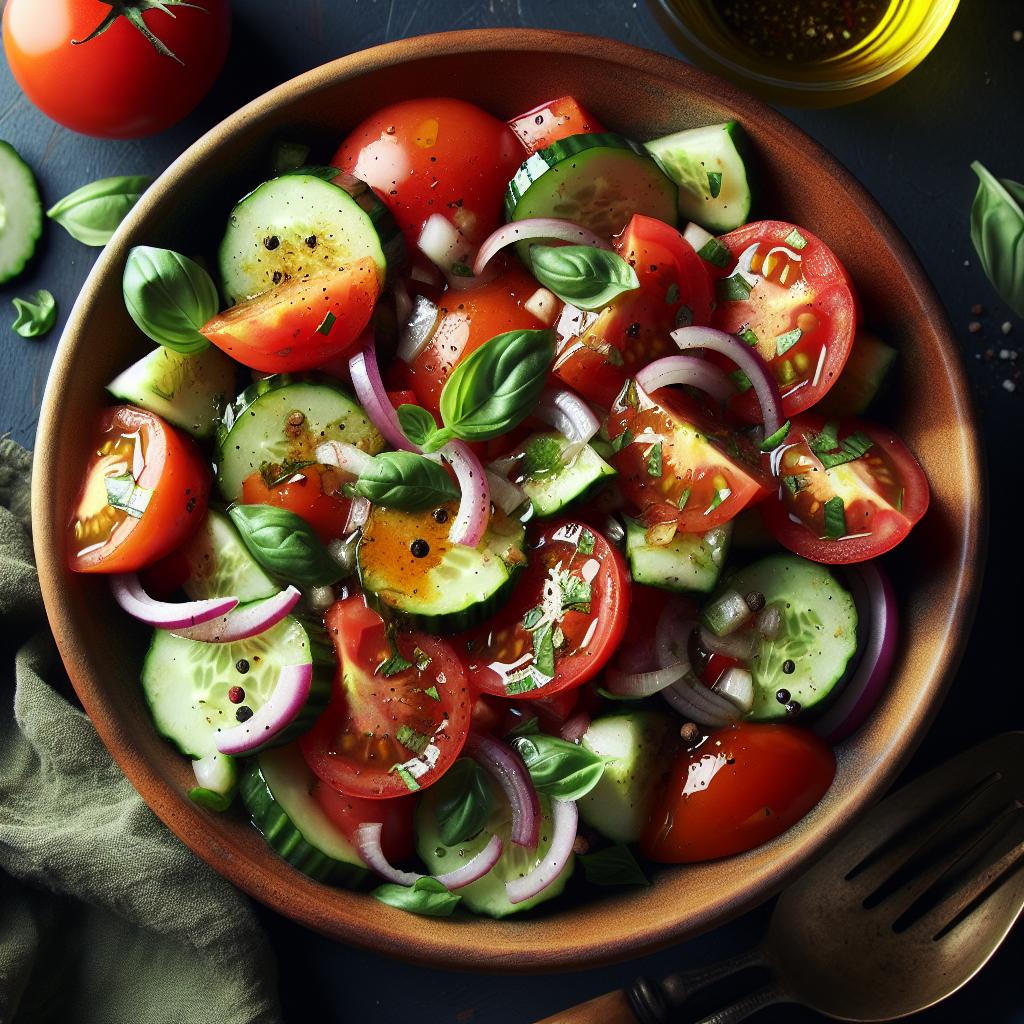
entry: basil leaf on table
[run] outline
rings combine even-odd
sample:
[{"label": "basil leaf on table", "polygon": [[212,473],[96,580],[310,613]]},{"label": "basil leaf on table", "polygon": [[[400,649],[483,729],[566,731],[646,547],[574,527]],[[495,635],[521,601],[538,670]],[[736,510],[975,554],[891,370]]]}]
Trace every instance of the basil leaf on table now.
[{"label": "basil leaf on table", "polygon": [[47,217],[56,221],[76,240],[88,246],[101,247],[107,244],[114,232],[153,181],[150,176],[119,176],[101,179],[83,186],[57,202],[47,213]]},{"label": "basil leaf on table", "polygon": [[371,468],[361,475],[355,485],[356,493],[381,506],[404,510],[415,511],[457,500],[461,493],[446,471],[437,463],[420,455],[405,451],[383,452],[374,457]]},{"label": "basil leaf on table", "polygon": [[199,351],[208,346],[209,342],[199,330],[219,311],[219,300],[216,288],[210,276],[199,264],[174,251],[139,245],[130,251],[123,274],[123,295],[128,312],[140,330],[158,344],[183,354]]},{"label": "basil leaf on table", "polygon": [[23,338],[34,338],[43,336],[51,330],[55,323],[57,312],[54,296],[48,291],[42,289],[35,292],[31,299],[14,298],[12,302],[17,314],[11,328]]},{"label": "basil leaf on table", "polygon": [[971,217],[971,239],[987,276],[1002,299],[1019,315],[1024,316],[1024,184],[994,177],[980,162],[975,161],[970,166],[979,179],[979,186],[973,202]]},{"label": "basil leaf on table", "polygon": [[229,514],[249,552],[264,569],[288,581],[309,586],[332,584],[344,575],[342,568],[331,556],[312,528],[299,516],[285,509],[267,505],[236,505],[229,510]]},{"label": "basil leaf on table", "polygon": [[523,759],[536,789],[550,797],[563,800],[576,800],[590,791],[600,781],[606,764],[601,757],[584,747],[542,734],[515,737],[510,742]]},{"label": "basil leaf on table", "polygon": [[390,906],[423,916],[436,917],[450,916],[461,899],[459,895],[451,892],[441,883],[428,875],[417,880],[412,886],[408,887],[392,883],[385,883],[373,890],[372,895]]},{"label": "basil leaf on table", "polygon": [[530,248],[530,259],[533,272],[538,281],[564,301],[589,311],[601,309],[621,294],[640,288],[635,270],[616,253],[590,246],[579,245],[557,246],[537,246]]},{"label": "basil leaf on table", "polygon": [[555,334],[551,329],[511,331],[494,337],[457,365],[445,385],[441,395],[440,408],[444,428],[428,439],[426,447],[434,451],[452,437],[471,442],[488,440],[501,435],[518,425],[534,410],[546,383],[549,369],[555,355]]},{"label": "basil leaf on table", "polygon": [[623,844],[616,845],[588,854],[579,855],[579,860],[583,867],[586,879],[589,883],[601,886],[639,885],[648,886],[650,883],[629,847]]},{"label": "basil leaf on table", "polygon": [[439,838],[444,845],[449,847],[468,840],[479,834],[485,827],[493,805],[492,791],[483,772],[475,762],[467,758],[459,758],[438,783],[436,810]]}]

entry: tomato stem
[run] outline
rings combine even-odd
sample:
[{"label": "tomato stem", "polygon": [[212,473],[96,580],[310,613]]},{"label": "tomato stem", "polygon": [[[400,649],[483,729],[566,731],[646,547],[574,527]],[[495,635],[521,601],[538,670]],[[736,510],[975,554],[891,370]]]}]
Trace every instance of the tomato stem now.
[{"label": "tomato stem", "polygon": [[98,37],[107,31],[119,18],[123,17],[142,34],[160,55],[169,57],[184,67],[184,62],[149,28],[143,17],[143,12],[149,10],[158,10],[174,18],[172,7],[186,7],[206,12],[206,8],[186,0],[99,0],[109,5],[111,9],[98,26],[84,39],[70,41],[74,45],[81,45]]}]

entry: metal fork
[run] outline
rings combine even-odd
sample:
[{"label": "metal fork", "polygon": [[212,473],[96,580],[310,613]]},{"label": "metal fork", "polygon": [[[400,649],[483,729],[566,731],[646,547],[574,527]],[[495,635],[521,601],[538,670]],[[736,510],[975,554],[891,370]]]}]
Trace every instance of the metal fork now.
[{"label": "metal fork", "polygon": [[1024,733],[1014,732],[993,738],[922,776],[882,802],[837,847],[780,896],[763,943],[753,950],[717,964],[676,973],[657,983],[641,978],[627,990],[609,994],[546,1019],[538,1024],[670,1024],[693,1019],[693,1000],[721,981],[756,969],[768,981],[700,1020],[700,1024],[735,1024],[768,1005],[795,1002],[838,1020],[868,1022],[896,1019],[924,1009],[944,999],[970,980],[994,954],[1024,908]]}]

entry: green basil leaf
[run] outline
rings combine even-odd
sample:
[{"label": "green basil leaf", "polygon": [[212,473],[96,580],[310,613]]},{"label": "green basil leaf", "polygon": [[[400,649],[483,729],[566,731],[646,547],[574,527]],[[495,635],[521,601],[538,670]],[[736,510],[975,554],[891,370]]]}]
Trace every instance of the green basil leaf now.
[{"label": "green basil leaf", "polygon": [[592,853],[579,856],[587,881],[594,885],[605,886],[636,885],[647,886],[651,884],[629,847],[623,844],[615,845]]},{"label": "green basil leaf", "polygon": [[563,300],[585,310],[599,310],[623,293],[638,289],[640,284],[635,271],[618,253],[583,245],[549,246],[536,245],[530,248],[531,267],[537,280]]},{"label": "green basil leaf", "polygon": [[421,448],[427,445],[434,436],[439,433],[437,425],[431,413],[422,407],[410,404],[403,404],[398,407],[397,412],[399,423],[406,437],[414,444]]},{"label": "green basil leaf", "polygon": [[51,330],[55,324],[57,312],[54,296],[49,291],[41,289],[35,292],[31,299],[14,298],[12,302],[17,314],[11,328],[23,338],[34,338],[43,336]]},{"label": "green basil leaf", "polygon": [[427,442],[433,451],[445,442],[441,439],[446,433],[466,441],[485,441],[504,434],[522,422],[535,408],[545,385],[555,353],[555,334],[549,329],[512,331],[494,337],[458,364],[448,379],[441,394],[440,409],[445,428]]},{"label": "green basil leaf", "polygon": [[356,493],[376,504],[391,508],[412,511],[433,507],[459,499],[460,491],[446,471],[437,463],[420,455],[405,451],[391,451],[382,453],[373,459],[372,467],[359,477],[355,485]]},{"label": "green basil leaf", "polygon": [[554,798],[566,800],[576,800],[586,794],[599,782],[606,765],[602,758],[584,747],[542,734],[515,737],[511,742],[522,758],[538,791]]},{"label": "green basil leaf", "polygon": [[423,916],[434,917],[449,917],[461,899],[459,895],[451,892],[441,883],[428,875],[419,879],[410,887],[389,883],[383,884],[374,889],[372,895],[382,902],[390,906]]},{"label": "green basil leaf", "polygon": [[971,215],[971,239],[987,276],[1002,299],[1019,315],[1024,316],[1024,184],[995,178],[979,161],[970,165],[979,179],[979,186],[973,203]]},{"label": "green basil leaf", "polygon": [[484,773],[472,759],[459,758],[438,782],[436,810],[439,839],[446,846],[452,846],[471,839],[482,831],[492,810],[493,796],[491,788]]},{"label": "green basil leaf", "polygon": [[824,528],[825,537],[831,539],[840,539],[847,534],[847,525],[845,515],[845,504],[843,498],[839,496],[834,496],[826,501],[823,506]]},{"label": "green basil leaf", "polygon": [[101,247],[107,244],[114,232],[153,181],[150,176],[118,176],[101,179],[81,187],[59,201],[47,212],[47,217],[56,221],[76,240],[88,246]]},{"label": "green basil leaf", "polygon": [[230,509],[229,514],[246,547],[259,564],[269,572],[290,582],[310,586],[332,584],[343,576],[342,568],[330,555],[311,527],[299,516],[285,509],[268,505],[236,505]]},{"label": "green basil leaf", "polygon": [[209,342],[199,331],[219,310],[218,292],[210,276],[199,264],[174,251],[139,245],[130,251],[123,274],[123,295],[128,312],[140,330],[157,343],[180,353],[187,354],[206,348]]}]

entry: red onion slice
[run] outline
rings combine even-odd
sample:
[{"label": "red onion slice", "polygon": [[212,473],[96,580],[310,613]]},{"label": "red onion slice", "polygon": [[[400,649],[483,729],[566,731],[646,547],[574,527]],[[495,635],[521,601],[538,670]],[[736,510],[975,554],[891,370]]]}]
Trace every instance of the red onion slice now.
[{"label": "red onion slice", "polygon": [[503,850],[503,845],[499,836],[493,834],[482,850],[467,862],[460,867],[443,874],[434,876],[436,880],[452,891],[459,889],[477,880],[490,871],[500,858]]},{"label": "red onion slice", "polygon": [[425,348],[434,334],[438,320],[438,308],[435,303],[421,295],[417,295],[414,302],[411,302],[408,314],[399,321],[402,327],[395,357],[409,365],[413,363]]},{"label": "red onion slice", "polygon": [[336,467],[353,476],[358,477],[370,471],[373,464],[373,457],[361,449],[348,443],[332,440],[323,443],[316,448],[315,455],[319,463]]},{"label": "red onion slice", "polygon": [[679,663],[684,664],[690,670],[689,649],[689,638],[697,626],[692,603],[681,599],[676,599],[665,604],[657,623],[655,633],[655,652],[657,664],[664,667]]},{"label": "red onion slice", "polygon": [[446,443],[440,453],[454,470],[461,493],[460,505],[448,537],[454,543],[473,548],[479,545],[485,533],[490,515],[490,494],[486,471],[477,457],[463,441],[456,440]]},{"label": "red onion slice", "polygon": [[417,242],[417,247],[431,262],[447,275],[451,273],[453,265],[457,263],[468,263],[470,256],[470,245],[451,221],[439,212],[429,216],[424,223]]},{"label": "red onion slice", "polygon": [[567,742],[579,743],[588,730],[592,721],[592,717],[588,711],[581,710],[569,717],[560,728],[560,737]]},{"label": "red onion slice", "polygon": [[661,691],[664,698],[671,707],[684,717],[708,728],[721,728],[737,720],[740,716],[739,709],[728,699],[709,690],[691,675],[687,674],[677,683]]},{"label": "red onion slice", "polygon": [[350,360],[349,367],[354,390],[360,403],[371,421],[388,443],[398,450],[419,451],[405,436],[401,428],[397,414],[387,395],[380,373],[372,334],[367,333],[359,350]]},{"label": "red onion slice", "polygon": [[351,534],[365,526],[371,510],[371,504],[365,497],[357,496],[351,502],[344,529],[346,534]]},{"label": "red onion slice", "polygon": [[541,239],[556,240],[608,250],[612,248],[605,240],[588,229],[568,221],[556,218],[531,218],[507,223],[496,230],[482,243],[473,265],[473,275],[480,275],[497,252],[514,242]]},{"label": "red onion slice", "polygon": [[413,311],[413,301],[405,281],[399,278],[394,283],[392,287],[397,325],[401,327],[407,324]]},{"label": "red onion slice", "polygon": [[225,615],[198,625],[182,629],[173,629],[174,634],[195,641],[214,643],[231,643],[261,634],[275,625],[289,614],[301,598],[301,592],[292,585],[275,595],[237,607]]},{"label": "red onion slice", "polygon": [[178,630],[198,625],[223,616],[239,604],[238,597],[229,596],[189,602],[164,602],[155,600],[146,593],[135,573],[111,576],[110,581],[111,590],[115,600],[123,610],[138,620],[156,628]]},{"label": "red onion slice", "polygon": [[728,377],[721,369],[702,359],[680,355],[664,357],[649,364],[637,373],[635,379],[637,385],[649,394],[662,387],[677,385],[693,386],[705,392],[723,406],[736,391]]},{"label": "red onion slice", "polygon": [[605,672],[605,681],[608,691],[618,696],[639,699],[655,694],[678,682],[689,670],[689,666],[683,662],[678,661],[665,667],[648,671],[634,672],[626,672],[614,667],[608,667]]},{"label": "red onion slice", "polygon": [[681,350],[702,349],[715,351],[727,357],[746,374],[754,388],[762,413],[765,437],[769,437],[777,432],[782,424],[781,407],[781,398],[777,384],[768,366],[757,352],[737,337],[709,327],[693,326],[675,330],[670,335]]},{"label": "red onion slice", "polygon": [[522,758],[506,745],[488,735],[471,733],[467,740],[466,752],[492,775],[508,799],[511,807],[512,821],[510,840],[514,844],[528,848],[535,848],[539,840],[540,818],[539,800]]},{"label": "red onion slice", "polygon": [[486,473],[491,499],[506,515],[510,515],[517,509],[524,505],[528,499],[525,491],[502,475],[489,468]]},{"label": "red onion slice", "polygon": [[557,879],[572,855],[578,827],[578,811],[575,802],[553,799],[552,803],[553,831],[550,847],[538,865],[523,877],[514,879],[506,883],[506,894],[510,903],[517,904],[532,898],[544,890]]},{"label": "red onion slice", "polygon": [[537,418],[547,423],[564,436],[569,442],[562,454],[563,461],[570,462],[597,433],[600,427],[600,421],[587,404],[573,392],[563,388],[546,388],[533,414]]},{"label": "red onion slice", "polygon": [[235,755],[252,753],[274,739],[295,720],[306,703],[311,687],[313,671],[311,662],[302,665],[282,666],[273,691],[265,703],[247,720],[229,729],[216,733],[214,740],[216,747],[221,753]]}]

